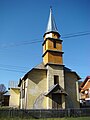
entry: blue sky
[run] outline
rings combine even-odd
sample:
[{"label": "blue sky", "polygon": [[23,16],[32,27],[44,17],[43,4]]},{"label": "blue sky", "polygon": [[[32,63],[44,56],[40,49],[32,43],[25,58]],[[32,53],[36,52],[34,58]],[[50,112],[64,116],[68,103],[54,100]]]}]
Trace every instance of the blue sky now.
[{"label": "blue sky", "polygon": [[[42,49],[43,36],[45,32],[48,20],[50,6],[52,6],[53,10],[53,14],[58,30],[61,35],[61,39],[63,40],[63,49],[64,53],[63,57],[64,65],[77,72],[83,80],[88,75],[90,75],[90,57],[89,53],[90,49],[90,0],[0,0],[0,84],[3,83],[7,88],[8,86],[8,81],[13,80],[17,81],[21,77],[29,70],[33,67],[42,62]],[[70,37],[71,35],[75,35],[74,37]],[[70,36],[66,39],[65,36]],[[76,36],[76,34],[78,34],[81,36]],[[83,34],[87,34],[88,35],[83,35]],[[38,41],[42,41],[42,42],[38,42]]]}]

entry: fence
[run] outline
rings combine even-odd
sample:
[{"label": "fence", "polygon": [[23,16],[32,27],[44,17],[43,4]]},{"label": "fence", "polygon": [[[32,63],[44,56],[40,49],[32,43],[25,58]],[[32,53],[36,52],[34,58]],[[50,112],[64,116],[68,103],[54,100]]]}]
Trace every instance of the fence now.
[{"label": "fence", "polygon": [[64,109],[60,110],[62,109],[58,110],[26,110],[22,109],[24,110],[14,109],[0,109],[0,117],[12,117],[13,119],[13,117],[28,118],[54,118],[69,117],[85,117],[90,116],[90,108],[84,109],[85,108],[81,109]]}]

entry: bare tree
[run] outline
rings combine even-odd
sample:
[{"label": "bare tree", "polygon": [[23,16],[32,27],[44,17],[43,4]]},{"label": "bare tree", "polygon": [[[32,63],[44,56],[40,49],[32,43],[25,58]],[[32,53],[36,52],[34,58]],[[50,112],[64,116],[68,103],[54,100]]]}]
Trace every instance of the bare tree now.
[{"label": "bare tree", "polygon": [[2,95],[6,92],[6,88],[4,84],[0,84],[0,106],[4,105],[3,104],[4,96]]},{"label": "bare tree", "polygon": [[0,84],[0,92],[3,93],[6,91],[6,88],[4,84]]}]

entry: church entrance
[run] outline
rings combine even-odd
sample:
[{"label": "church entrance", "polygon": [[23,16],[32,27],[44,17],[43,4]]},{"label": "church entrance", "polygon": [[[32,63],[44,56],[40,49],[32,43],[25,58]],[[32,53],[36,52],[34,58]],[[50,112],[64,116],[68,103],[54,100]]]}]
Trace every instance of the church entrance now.
[{"label": "church entrance", "polygon": [[61,94],[56,93],[58,94],[53,93],[52,96],[52,109],[61,109],[62,107],[62,98]]}]

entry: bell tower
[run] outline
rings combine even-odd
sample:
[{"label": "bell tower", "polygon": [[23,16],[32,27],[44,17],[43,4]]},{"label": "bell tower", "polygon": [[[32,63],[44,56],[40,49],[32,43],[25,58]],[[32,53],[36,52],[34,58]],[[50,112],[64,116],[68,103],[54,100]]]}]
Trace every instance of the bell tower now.
[{"label": "bell tower", "polygon": [[43,48],[43,53],[42,58],[43,56],[43,61],[44,65],[51,64],[59,65],[63,65],[63,59],[62,55],[63,57],[62,46],[62,40],[60,39],[60,35],[57,29],[54,18],[52,12],[52,8],[50,8],[50,13],[48,22],[46,31],[43,37],[44,37]]},{"label": "bell tower", "polygon": [[[52,8],[50,8],[49,20],[48,21],[46,32],[45,31],[43,38],[44,36],[44,41],[42,45],[43,45],[43,53],[42,58],[43,56],[43,62],[47,70],[47,95],[46,93],[47,99],[47,109],[53,109],[53,108],[57,109],[61,108],[65,108],[65,95],[61,92],[60,88],[64,89],[64,72],[63,67],[64,69],[63,60],[62,44],[62,40],[60,39],[60,35],[57,29],[54,18],[52,12]],[[57,102],[54,101],[54,97],[56,100],[56,98],[60,98],[60,100],[57,100]],[[57,91],[53,91],[55,90],[57,89]],[[55,87],[59,86],[58,87],[58,88]],[[52,99],[52,100],[50,99],[51,97]]]}]

